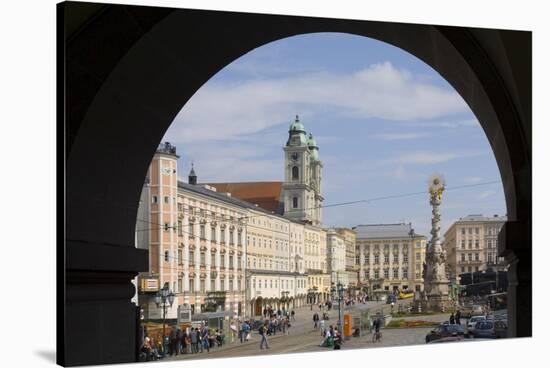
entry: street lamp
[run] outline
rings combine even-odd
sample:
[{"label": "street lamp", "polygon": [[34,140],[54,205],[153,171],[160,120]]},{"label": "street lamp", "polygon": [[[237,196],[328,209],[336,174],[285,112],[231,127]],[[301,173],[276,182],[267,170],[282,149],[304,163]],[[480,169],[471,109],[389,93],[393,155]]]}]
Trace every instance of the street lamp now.
[{"label": "street lamp", "polygon": [[342,332],[341,310],[341,306],[343,298],[344,290],[344,286],[341,284],[343,283],[338,282],[337,286],[338,298],[338,304],[339,310],[338,327],[340,332]]},{"label": "street lamp", "polygon": [[167,281],[161,290],[157,294],[155,298],[155,302],[158,309],[162,303],[163,311],[163,341],[165,336],[165,329],[166,309],[168,303],[172,307],[175,298],[175,294],[169,290],[169,285]]}]

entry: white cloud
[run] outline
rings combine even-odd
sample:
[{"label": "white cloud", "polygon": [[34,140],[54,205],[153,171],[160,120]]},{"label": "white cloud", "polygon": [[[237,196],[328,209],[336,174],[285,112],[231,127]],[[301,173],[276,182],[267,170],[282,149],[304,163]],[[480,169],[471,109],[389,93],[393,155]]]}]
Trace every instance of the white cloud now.
[{"label": "white cloud", "polygon": [[487,154],[481,151],[477,152],[446,152],[424,151],[419,151],[417,152],[408,152],[402,153],[399,157],[387,160],[382,160],[383,163],[396,163],[400,165],[428,165],[437,164],[460,158],[473,157],[485,154]]},{"label": "white cloud", "polygon": [[373,138],[382,140],[386,141],[403,140],[412,140],[421,138],[428,137],[431,135],[427,133],[381,133],[379,134],[375,134],[371,136]]},{"label": "white cloud", "polygon": [[387,176],[398,179],[402,179],[406,177],[406,173],[403,165],[400,165],[396,168],[386,173],[386,177]]},{"label": "white cloud", "polygon": [[478,200],[486,199],[486,198],[490,197],[496,193],[494,190],[488,190],[480,193],[477,197]]},{"label": "white cloud", "polygon": [[427,152],[418,152],[412,153],[405,154],[396,159],[395,161],[401,164],[406,164],[427,165],[440,163],[445,162],[460,157],[460,155],[455,153]]},{"label": "white cloud", "polygon": [[479,183],[483,181],[483,178],[479,177],[467,177],[463,179],[466,184],[475,184]]},{"label": "white cloud", "polygon": [[294,115],[298,113],[308,120],[313,120],[316,113],[323,113],[329,110],[335,113],[361,119],[372,118],[400,121],[408,121],[418,119],[431,119],[468,111],[468,107],[457,93],[452,89],[439,87],[418,79],[408,71],[395,68],[389,61],[372,65],[362,70],[349,74],[322,72],[303,73],[294,76],[279,78],[247,80],[239,83],[212,81],[201,88],[185,106],[178,115],[164,138],[172,142],[181,143],[215,140],[227,140],[238,139],[247,134],[253,134],[280,124],[290,124]]}]

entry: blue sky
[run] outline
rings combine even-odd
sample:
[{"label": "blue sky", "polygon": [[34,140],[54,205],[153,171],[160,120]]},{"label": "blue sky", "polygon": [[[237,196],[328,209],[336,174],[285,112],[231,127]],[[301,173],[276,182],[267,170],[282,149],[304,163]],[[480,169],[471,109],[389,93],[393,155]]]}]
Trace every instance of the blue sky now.
[{"label": "blue sky", "polygon": [[[426,190],[429,176],[435,172],[443,174],[449,187],[499,181],[499,183],[445,192],[442,208],[442,233],[454,221],[469,214],[505,215],[505,202],[497,164],[485,134],[465,102],[441,76],[422,61],[400,49],[372,39],[344,34],[318,33],[283,39],[253,50],[224,68],[202,87],[182,109],[163,139],[176,145],[180,156],[178,169],[180,178],[186,178],[192,159],[200,182],[283,180],[283,147],[288,135],[288,128],[297,113],[308,131],[313,133],[320,148],[320,157],[324,165],[323,180],[325,204],[330,204]],[[358,224],[412,222],[417,232],[429,236],[431,213],[427,197],[422,195],[325,209],[322,216],[325,226],[354,226]]]}]

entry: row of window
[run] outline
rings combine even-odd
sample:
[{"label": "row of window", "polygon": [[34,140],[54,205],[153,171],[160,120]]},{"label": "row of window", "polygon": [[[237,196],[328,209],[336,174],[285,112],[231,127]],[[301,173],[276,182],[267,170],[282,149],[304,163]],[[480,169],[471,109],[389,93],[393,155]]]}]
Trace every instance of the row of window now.
[{"label": "row of window", "polygon": [[[469,236],[470,235],[474,234],[479,235],[480,233],[480,228],[478,227],[473,228],[471,227],[466,228],[462,227],[461,230],[461,234],[465,236],[467,232]],[[497,235],[500,231],[500,226],[498,227],[487,227],[486,230],[487,235]]]},{"label": "row of window", "polygon": [[[286,261],[275,261],[274,264],[272,260],[268,260],[264,258],[263,261],[263,269],[267,269],[274,270],[273,265],[275,265],[275,270],[288,271],[289,263]],[[262,268],[262,259],[258,259],[255,257],[248,257],[247,260],[247,267],[250,268],[251,266],[251,258],[252,260],[252,268],[256,269],[258,268]]]},{"label": "row of window", "polygon": [[[472,249],[472,245],[474,244],[475,248],[478,249],[479,249],[479,241],[477,238],[474,243],[472,239],[468,240],[468,249]],[[466,240],[462,239],[464,240],[461,240],[461,249],[466,249]]]},{"label": "row of window", "polygon": [[[238,291],[242,291],[242,285],[241,280],[237,280],[236,290],[234,287],[234,283],[232,279],[229,279],[228,284],[228,289],[226,290],[225,286],[226,286],[225,280],[221,279],[220,282],[220,286],[218,290],[216,287],[214,278],[210,282],[210,289],[207,291],[230,291],[228,292]],[[199,282],[199,289],[200,293],[206,293],[206,280],[202,279]],[[195,279],[191,278],[189,281],[189,287],[188,289],[190,293],[195,293]],[[178,279],[177,289],[180,294],[182,291],[183,279]]]},{"label": "row of window", "polygon": [[[254,237],[255,236],[247,236],[247,244],[253,247],[262,247],[262,239]],[[287,251],[288,251],[288,244],[289,243],[277,240],[275,242],[275,246],[276,250]],[[268,240],[264,238],[263,241],[263,247],[266,248],[269,246],[270,250],[271,249],[273,244],[272,240]]]},{"label": "row of window", "polygon": [[[394,268],[392,273],[393,279],[398,279],[399,277],[399,270],[398,268]],[[380,270],[378,269],[374,269],[373,272],[373,278],[375,279],[379,279],[380,277]],[[408,269],[403,267],[402,272],[402,278],[404,279],[408,279]],[[389,279],[390,273],[390,269],[384,269],[383,272],[383,278],[388,279]],[[369,269],[366,269],[364,272],[365,279],[370,279],[371,277],[371,273]],[[415,278],[420,278],[418,273],[418,276]]]},{"label": "row of window", "polygon": [[[384,254],[383,257],[383,263],[385,264],[389,264],[390,262],[390,255],[388,254]],[[370,264],[371,259],[369,254],[365,254],[364,257],[364,263],[362,264]],[[374,264],[379,264],[382,257],[381,258],[378,254],[374,254]],[[404,263],[408,263],[409,259],[407,254],[403,254],[402,258],[402,262]],[[393,262],[394,264],[399,263],[399,257],[396,253],[393,256]],[[359,265],[360,263],[360,256],[356,256],[356,264]],[[420,261],[420,253],[416,253],[416,260]]]},{"label": "row of window", "polygon": [[[409,243],[402,243],[401,248],[404,252],[408,252]],[[371,244],[365,244],[367,245],[363,245],[363,248],[366,253],[370,252],[371,246]],[[394,252],[398,252],[400,248],[399,244],[393,244],[391,248],[392,248]],[[373,244],[371,248],[375,251],[380,251],[380,244]],[[383,248],[385,252],[389,252],[390,248],[390,244],[383,244]],[[356,246],[356,251],[359,252],[360,250],[360,246]],[[417,247],[420,248],[420,242],[417,242]]]},{"label": "row of window", "polygon": [[[324,262],[319,263],[319,262],[306,261],[306,267],[312,269],[320,269],[324,269]],[[320,268],[319,268],[319,264],[320,264]]]},{"label": "row of window", "polygon": [[[264,288],[267,288],[273,288],[273,287],[278,288],[278,281],[280,280],[274,279],[276,280],[270,279],[271,280],[263,279],[265,280],[260,279],[252,278],[252,288],[254,289],[259,288],[257,289],[262,289],[262,284]],[[281,280],[281,289],[293,289],[294,285],[294,280]],[[296,284],[297,288],[305,288],[305,280],[296,280]]]},{"label": "row of window", "polygon": [[[195,254],[193,251],[189,251],[189,265],[195,265]],[[200,252],[200,265],[206,265],[206,252]],[[183,252],[177,249],[177,256],[178,264],[183,264]],[[219,260],[219,267],[225,267],[225,255],[221,253]],[[234,256],[230,254],[228,258],[229,264],[230,269],[234,268]],[[165,251],[164,256],[164,261],[169,263],[171,258],[169,251]],[[240,269],[242,265],[242,257],[238,255],[237,260],[237,268]],[[211,260],[215,263],[215,257]]]},{"label": "row of window", "polygon": [[474,232],[477,236],[480,232],[480,228],[478,227],[473,228],[471,227],[466,228],[462,227],[461,229],[461,233],[462,235],[466,235],[466,231],[469,235],[472,235]]},{"label": "row of window", "polygon": [[[480,254],[478,253],[468,253],[467,256],[468,261],[474,261],[472,260],[479,261],[480,259]],[[461,261],[466,261],[466,253],[461,253]]]},{"label": "row of window", "polygon": [[[262,226],[269,228],[274,228],[281,231],[288,231],[288,226],[285,224],[281,224],[277,222],[273,223],[268,220],[264,219],[256,218],[252,216],[250,221],[253,225],[257,225]],[[260,215],[260,216],[265,218],[265,215]]]},{"label": "row of window", "polygon": [[[197,208],[191,205],[187,206],[187,212],[184,205],[184,204],[178,201],[177,206],[178,212],[185,213],[192,215],[197,215],[206,219],[209,215],[207,210],[202,208]],[[227,220],[233,222],[244,216],[237,216],[237,212],[232,214],[234,215],[228,216],[224,213],[218,214],[214,211],[210,211],[210,216],[213,220],[217,219],[223,221]],[[159,204],[158,196],[154,195],[150,198],[153,204]],[[170,196],[164,196],[163,199],[164,204],[170,204]],[[176,198],[172,196],[172,203],[176,204]]]}]

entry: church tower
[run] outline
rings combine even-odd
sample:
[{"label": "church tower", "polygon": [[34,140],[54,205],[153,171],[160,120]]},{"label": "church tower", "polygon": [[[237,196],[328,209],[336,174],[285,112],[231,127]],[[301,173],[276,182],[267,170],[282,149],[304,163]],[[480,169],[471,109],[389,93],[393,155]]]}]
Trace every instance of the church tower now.
[{"label": "church tower", "polygon": [[290,219],[315,225],[321,225],[321,207],[323,199],[321,192],[321,176],[322,164],[319,158],[319,150],[315,140],[311,133],[307,138],[305,129],[297,115],[295,120],[291,125],[289,129],[289,137],[285,146],[283,149],[285,153],[285,176],[282,193],[282,200],[284,204],[284,216]]}]

